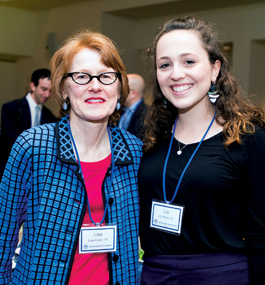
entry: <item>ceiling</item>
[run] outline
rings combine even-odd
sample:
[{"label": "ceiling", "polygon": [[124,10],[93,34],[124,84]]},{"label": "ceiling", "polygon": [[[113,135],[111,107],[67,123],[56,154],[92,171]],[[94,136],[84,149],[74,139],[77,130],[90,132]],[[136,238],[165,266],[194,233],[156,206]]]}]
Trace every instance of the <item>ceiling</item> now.
[{"label": "ceiling", "polygon": [[[167,2],[166,0],[164,4],[161,0],[162,3],[144,6],[112,11],[111,13],[119,16],[137,19],[141,19],[151,17],[155,17],[159,16],[172,14],[174,11],[179,14],[205,10],[214,9],[244,5],[263,3],[265,2],[265,0],[199,0],[179,0],[175,2]],[[37,11],[59,7],[75,3],[87,2],[92,1],[101,1],[99,0],[34,0],[0,0],[0,5],[32,11]],[[134,1],[135,0],[131,0],[133,4]]]},{"label": "ceiling", "polygon": [[203,11],[211,9],[227,8],[229,7],[247,5],[253,4],[264,3],[265,0],[183,0],[179,1],[162,3],[145,6],[138,7],[134,7],[129,9],[117,10],[109,13],[119,16],[131,18],[136,19],[143,19],[153,17],[165,16],[175,14],[181,14],[190,13],[198,11]]},{"label": "ceiling", "polygon": [[0,5],[8,6],[9,7],[16,8],[33,11],[38,11],[52,8],[59,7],[75,3],[78,3],[92,1],[94,0],[46,0],[0,0]]}]

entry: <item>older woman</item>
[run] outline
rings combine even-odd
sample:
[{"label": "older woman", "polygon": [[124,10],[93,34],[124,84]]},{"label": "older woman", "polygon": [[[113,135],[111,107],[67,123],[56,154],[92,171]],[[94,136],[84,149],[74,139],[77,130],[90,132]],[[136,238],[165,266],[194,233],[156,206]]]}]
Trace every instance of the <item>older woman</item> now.
[{"label": "older woman", "polygon": [[11,261],[17,242],[19,227],[24,221],[24,233],[20,255],[10,284],[136,284],[138,252],[138,199],[137,176],[141,155],[141,142],[133,136],[111,125],[119,119],[119,110],[127,98],[129,88],[124,66],[114,45],[108,38],[98,33],[84,31],[67,40],[51,59],[53,94],[60,107],[61,119],[55,124],[49,124],[28,130],[21,134],[14,145],[5,170],[1,185],[0,197],[1,209],[0,262],[0,284],[9,284],[11,277]]}]

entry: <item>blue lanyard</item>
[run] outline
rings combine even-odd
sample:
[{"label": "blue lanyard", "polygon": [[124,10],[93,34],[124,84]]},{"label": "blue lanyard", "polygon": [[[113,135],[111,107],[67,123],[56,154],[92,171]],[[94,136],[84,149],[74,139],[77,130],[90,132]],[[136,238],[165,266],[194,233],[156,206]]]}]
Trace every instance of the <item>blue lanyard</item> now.
[{"label": "blue lanyard", "polygon": [[216,111],[210,124],[203,137],[196,148],[188,162],[183,171],[180,177],[176,188],[172,199],[170,200],[172,201],[167,201],[166,196],[166,182],[165,184],[166,176],[166,170],[168,162],[168,161],[172,147],[175,131],[177,123],[177,117],[176,117],[173,131],[167,155],[164,166],[163,175],[163,185],[162,183],[163,189],[163,196],[165,203],[169,204],[172,203],[176,196],[178,191],[184,175],[191,162],[202,143],[207,134],[211,127],[214,121],[216,115]]},{"label": "blue lanyard", "polygon": [[[112,158],[111,159],[112,163],[111,180],[110,190],[108,194],[108,199],[107,197],[106,205],[104,211],[103,217],[100,223],[95,223],[92,218],[89,201],[88,196],[87,194],[88,210],[89,216],[92,223],[97,226],[101,225],[104,222],[108,205],[111,191],[113,182],[114,163],[114,159],[113,154],[114,156],[112,141],[109,128],[108,126],[107,128],[110,144]],[[81,165],[78,153],[74,139],[72,134],[69,119],[68,122],[68,126],[70,135],[74,148],[77,158],[79,166],[79,172],[82,176],[82,177],[85,182],[84,177],[82,171]]]}]

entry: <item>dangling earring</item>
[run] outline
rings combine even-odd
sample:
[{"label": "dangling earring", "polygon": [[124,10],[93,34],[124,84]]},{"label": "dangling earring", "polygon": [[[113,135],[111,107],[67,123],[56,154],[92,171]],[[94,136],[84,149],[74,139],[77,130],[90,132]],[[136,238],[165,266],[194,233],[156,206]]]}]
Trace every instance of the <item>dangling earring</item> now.
[{"label": "dangling earring", "polygon": [[66,102],[64,102],[63,105],[63,110],[65,110],[66,111],[68,107]]},{"label": "dangling earring", "polygon": [[214,82],[211,82],[211,85],[208,92],[207,93],[211,102],[212,103],[214,104],[219,97],[218,91],[216,86]]},{"label": "dangling earring", "polygon": [[116,109],[117,111],[120,110],[121,107],[120,100],[119,98],[117,102]]},{"label": "dangling earring", "polygon": [[164,97],[163,103],[163,107],[166,111],[167,107],[167,101]]}]

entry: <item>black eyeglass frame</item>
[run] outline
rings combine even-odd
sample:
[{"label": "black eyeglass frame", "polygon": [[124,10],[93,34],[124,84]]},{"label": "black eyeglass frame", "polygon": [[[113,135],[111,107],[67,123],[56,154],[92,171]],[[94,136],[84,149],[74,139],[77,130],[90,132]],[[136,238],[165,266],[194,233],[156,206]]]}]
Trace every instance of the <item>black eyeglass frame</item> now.
[{"label": "black eyeglass frame", "polygon": [[[117,79],[118,77],[121,82],[121,73],[119,72],[107,72],[101,73],[98,75],[90,75],[89,73],[83,72],[73,72],[69,73],[65,73],[63,77],[64,78],[71,77],[73,81],[77,84],[81,85],[85,85],[92,81],[93,78],[97,78],[97,80],[101,83],[105,85],[110,85],[114,83]],[[100,80],[100,76],[107,73],[117,74],[116,75],[116,77],[114,81],[110,83],[104,83]],[[79,83],[74,80],[73,75],[74,74],[85,74],[89,76],[89,81],[85,83]]]}]

